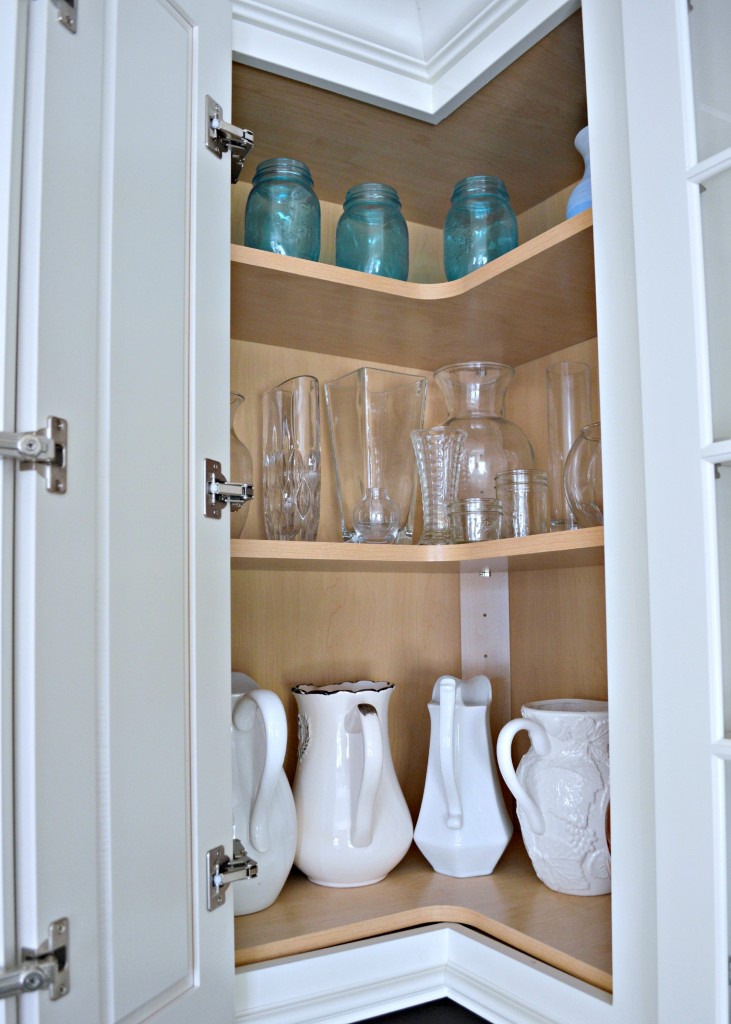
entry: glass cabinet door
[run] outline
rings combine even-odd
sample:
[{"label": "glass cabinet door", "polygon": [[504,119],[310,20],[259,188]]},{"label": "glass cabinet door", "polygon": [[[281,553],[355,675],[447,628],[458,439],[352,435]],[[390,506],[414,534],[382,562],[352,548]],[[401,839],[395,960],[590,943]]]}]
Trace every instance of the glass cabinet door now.
[{"label": "glass cabinet door", "polygon": [[729,953],[731,929],[731,719],[731,60],[731,5],[725,0],[693,0],[688,6],[688,34],[690,74],[687,86],[691,94],[694,128],[688,140],[688,183],[700,189],[700,214],[697,236],[699,275],[697,348],[703,416],[700,457],[706,467],[707,493],[707,551],[709,575],[709,636],[712,696],[711,705],[717,711],[711,734],[711,756],[714,760],[720,793],[725,788],[725,799],[716,803],[725,810],[725,822],[719,822],[719,848],[725,845],[726,871],[726,958]]}]

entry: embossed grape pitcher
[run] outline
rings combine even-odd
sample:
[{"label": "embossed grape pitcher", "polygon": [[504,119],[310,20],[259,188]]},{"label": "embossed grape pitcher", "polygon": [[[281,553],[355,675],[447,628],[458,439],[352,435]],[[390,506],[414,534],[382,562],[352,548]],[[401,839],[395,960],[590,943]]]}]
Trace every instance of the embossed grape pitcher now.
[{"label": "embossed grape pitcher", "polygon": [[[606,701],[555,699],[526,704],[521,709],[522,718],[510,721],[501,729],[497,744],[497,760],[505,782],[515,797],[524,842],[537,875],[545,885],[558,892],[575,895],[602,895],[611,891],[611,864],[607,830],[610,792],[609,785],[608,711]],[[517,732],[524,729],[530,734],[531,746],[515,771],[511,757],[512,741]]]},{"label": "embossed grape pitcher", "polygon": [[434,869],[443,874],[460,877],[490,874],[504,851],[513,832],[513,826],[504,804],[492,747],[489,723],[492,688],[487,676],[479,675],[465,681],[445,674],[436,681],[428,708],[431,721],[431,736],[424,793],[414,836],[416,844]]},{"label": "embossed grape pitcher", "polygon": [[390,752],[388,733],[388,706],[393,688],[392,683],[363,680],[323,686],[304,684],[292,688],[298,705],[298,762],[293,786],[298,824],[295,864],[314,883],[336,887],[368,885],[381,880],[405,856],[413,837],[412,820],[397,779]]}]

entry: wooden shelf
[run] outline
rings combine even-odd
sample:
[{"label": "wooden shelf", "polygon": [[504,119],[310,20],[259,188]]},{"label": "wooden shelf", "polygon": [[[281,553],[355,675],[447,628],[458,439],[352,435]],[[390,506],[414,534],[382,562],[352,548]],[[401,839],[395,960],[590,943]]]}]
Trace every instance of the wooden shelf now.
[{"label": "wooden shelf", "polygon": [[425,924],[451,922],[469,926],[604,991],[612,992],[610,897],[582,897],[561,895],[547,888],[537,879],[520,838],[516,835],[492,875],[465,879],[452,878],[434,872],[415,847],[388,877],[374,886],[334,889],[314,885],[295,869],[275,905],[255,915],[235,918],[235,964],[241,966],[316,950]]},{"label": "wooden shelf", "polygon": [[398,281],[235,245],[231,246],[231,338],[397,365],[417,366],[431,372],[445,364],[479,358],[519,365],[596,335],[592,214],[590,210],[559,224],[471,274],[455,281],[431,284]]},{"label": "wooden shelf", "polygon": [[317,542],[249,540],[231,540],[231,564],[233,569],[284,569],[329,571],[442,572],[455,573],[470,572],[489,567],[495,571],[574,567],[604,564],[604,527],[593,527],[579,530],[535,535],[527,537],[459,545],[419,546],[370,545],[335,542]]}]

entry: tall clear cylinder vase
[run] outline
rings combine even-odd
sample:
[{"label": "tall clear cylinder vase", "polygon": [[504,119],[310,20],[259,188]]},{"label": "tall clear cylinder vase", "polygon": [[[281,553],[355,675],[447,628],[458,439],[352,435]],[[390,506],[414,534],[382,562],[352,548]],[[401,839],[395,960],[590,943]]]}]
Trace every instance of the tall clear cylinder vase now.
[{"label": "tall clear cylinder vase", "polygon": [[557,531],[576,529],[578,525],[564,489],[564,467],[572,446],[584,426],[591,422],[590,372],[588,364],[576,361],[563,361],[548,365],[546,373],[547,387],[548,471],[550,530]]}]

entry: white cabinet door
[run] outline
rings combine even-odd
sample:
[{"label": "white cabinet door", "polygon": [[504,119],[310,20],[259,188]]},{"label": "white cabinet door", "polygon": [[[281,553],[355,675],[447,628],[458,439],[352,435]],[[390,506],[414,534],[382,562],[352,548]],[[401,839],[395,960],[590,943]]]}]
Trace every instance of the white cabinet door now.
[{"label": "white cabinet door", "polygon": [[59,25],[53,4],[40,0],[29,7],[21,221],[17,426],[34,430],[51,414],[68,420],[68,477],[66,494],[48,493],[36,472],[16,474],[15,708],[17,944],[36,948],[57,918],[70,918],[70,993],[53,1002],[45,992],[18,1000],[21,1022],[224,1022],[233,1019],[232,902],[213,912],[206,911],[205,851],[221,843],[230,848],[228,523],[204,518],[204,457],[228,460],[229,164],[205,149],[204,95],[210,94],[228,111],[230,100],[230,7],[227,0],[80,0],[76,34]]},{"label": "white cabinet door", "polygon": [[728,2],[675,0],[667,4],[624,3],[631,165],[630,185],[634,216],[642,368],[648,537],[650,554],[658,932],[658,992],[660,1021],[725,1024],[729,1021],[728,952],[728,783],[731,766],[731,718],[729,714],[729,539],[731,535],[731,403],[729,399],[729,272],[731,268],[731,105],[728,49],[730,22]]}]

